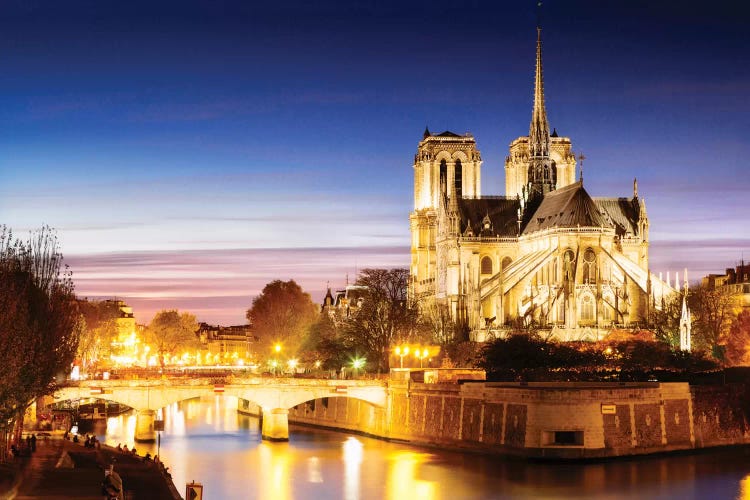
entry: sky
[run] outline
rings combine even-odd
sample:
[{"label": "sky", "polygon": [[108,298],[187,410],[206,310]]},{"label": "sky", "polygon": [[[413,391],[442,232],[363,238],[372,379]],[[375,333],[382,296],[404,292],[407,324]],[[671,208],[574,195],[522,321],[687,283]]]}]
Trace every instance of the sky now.
[{"label": "sky", "polygon": [[[294,279],[319,302],[328,286],[340,288],[364,267],[407,267],[409,262],[409,213],[413,206],[413,157],[424,129],[473,133],[482,154],[482,194],[504,194],[504,159],[511,141],[528,133],[532,104],[537,12],[535,1],[391,2],[214,1],[0,0],[0,221],[21,235],[46,223],[56,229],[79,296],[118,297],[133,305],[137,320],[146,324],[159,309],[178,308],[210,323],[241,324],[254,296],[272,279]],[[545,94],[549,123],[586,155],[584,182],[591,196],[630,196],[635,177],[650,217],[651,267],[654,273],[689,269],[691,280],[736,265],[744,252],[750,259],[750,179],[747,162],[750,157],[750,46],[746,25],[748,9],[742,2],[549,1],[542,6]]]}]

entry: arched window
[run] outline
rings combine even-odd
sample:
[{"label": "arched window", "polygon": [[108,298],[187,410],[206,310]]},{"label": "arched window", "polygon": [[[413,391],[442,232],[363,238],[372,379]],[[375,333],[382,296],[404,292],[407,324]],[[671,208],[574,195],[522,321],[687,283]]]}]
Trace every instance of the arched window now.
[{"label": "arched window", "polygon": [[580,315],[581,321],[586,322],[590,322],[594,320],[594,301],[590,294],[584,294],[581,300],[581,311]]},{"label": "arched window", "polygon": [[481,259],[481,274],[492,274],[493,272],[493,266],[492,259],[488,256],[486,256]]},{"label": "arched window", "polygon": [[511,264],[512,260],[510,257],[506,257],[502,260],[501,267],[501,268],[503,271]]},{"label": "arched window", "polygon": [[454,178],[454,182],[455,190],[457,198],[462,198],[462,165],[460,160],[456,160],[455,165]]},{"label": "arched window", "polygon": [[602,309],[602,317],[603,321],[608,323],[612,321],[612,309],[609,305],[605,304],[603,304]]},{"label": "arched window", "polygon": [[442,160],[440,164],[439,173],[440,176],[439,183],[441,191],[447,188],[447,164],[445,160]]},{"label": "arched window", "polygon": [[596,255],[594,251],[589,247],[584,253],[583,260],[583,283],[596,283]]}]

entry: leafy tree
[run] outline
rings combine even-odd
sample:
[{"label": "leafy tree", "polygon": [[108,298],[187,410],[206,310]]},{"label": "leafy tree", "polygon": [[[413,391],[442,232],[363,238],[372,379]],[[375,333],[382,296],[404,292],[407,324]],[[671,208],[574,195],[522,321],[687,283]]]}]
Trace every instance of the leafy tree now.
[{"label": "leafy tree", "polygon": [[159,358],[161,366],[164,367],[167,357],[172,356],[185,349],[196,349],[199,345],[199,340],[197,336],[198,324],[194,315],[187,313],[180,314],[177,310],[162,310],[156,314],[146,329],[146,337],[149,344],[154,347]]},{"label": "leafy tree", "polygon": [[633,340],[614,342],[599,342],[561,343],[543,340],[536,336],[513,335],[508,338],[487,342],[481,353],[479,365],[486,370],[489,380],[553,380],[576,381],[647,381],[655,376],[660,380],[686,380],[695,374],[717,370],[717,363],[705,357],[703,353],[691,353],[672,349],[663,342]]},{"label": "leafy tree", "polygon": [[407,300],[407,288],[410,272],[406,269],[363,269],[355,283],[367,288],[361,309],[345,324],[346,333],[353,344],[361,347],[370,362],[380,371],[387,371],[389,367],[389,353],[391,346],[398,342],[416,341],[420,331],[418,326],[418,308]]},{"label": "leafy tree", "polygon": [[22,415],[24,410],[32,400],[53,390],[55,377],[68,374],[77,348],[79,329],[77,328],[78,316],[71,275],[64,266],[57,239],[53,231],[46,226],[32,233],[26,242],[14,238],[10,230],[3,226],[0,230],[0,361],[0,428],[6,427],[9,422]]},{"label": "leafy tree", "polygon": [[639,372],[646,373],[658,369],[663,369],[671,366],[671,354],[672,352],[667,344],[660,342],[634,341],[616,343],[613,347],[616,353],[615,357],[618,361],[615,365],[627,372]]},{"label": "leafy tree", "polygon": [[334,320],[327,314],[321,314],[316,322],[311,325],[309,332],[302,346],[301,360],[307,365],[311,365],[319,361],[322,368],[329,370],[334,369],[338,369],[346,363],[352,347],[337,326]]},{"label": "leafy tree", "polygon": [[493,340],[486,343],[480,354],[479,366],[485,370],[489,380],[516,378],[527,379],[528,375],[535,372],[595,366],[604,364],[603,354],[595,351],[581,350],[567,344],[543,340],[533,335],[512,335],[506,338]]},{"label": "leafy tree", "polygon": [[479,355],[481,351],[481,344],[471,341],[459,342],[455,341],[443,346],[443,352],[442,367],[447,368],[472,368],[477,366]]},{"label": "leafy tree", "polygon": [[710,289],[706,287],[699,287],[691,292],[688,299],[693,319],[692,339],[697,347],[711,352],[715,358],[721,361],[725,360],[724,350],[731,325],[739,310],[739,304],[737,295],[729,292],[724,288]]},{"label": "leafy tree", "polygon": [[248,321],[252,324],[254,333],[258,338],[258,344],[259,354],[261,358],[271,353],[274,344],[279,343],[283,349],[282,353],[287,356],[297,356],[312,324],[316,321],[318,314],[318,306],[314,304],[309,294],[305,292],[294,280],[286,281],[275,280],[267,284],[259,295],[253,299],[252,306],[246,313]]},{"label": "leafy tree", "polygon": [[652,310],[650,317],[650,323],[655,333],[656,339],[668,345],[673,348],[678,348],[680,343],[680,322],[682,310],[682,296],[677,293],[665,301],[661,310]]},{"label": "leafy tree", "polygon": [[731,325],[728,337],[726,352],[726,357],[730,364],[735,365],[750,365],[750,309],[744,309],[735,319]]},{"label": "leafy tree", "polygon": [[80,339],[76,357],[81,361],[82,368],[86,370],[102,361],[110,355],[111,343],[118,333],[116,320],[118,316],[118,309],[111,301],[97,301],[79,300],[78,305],[80,313],[79,319]]}]

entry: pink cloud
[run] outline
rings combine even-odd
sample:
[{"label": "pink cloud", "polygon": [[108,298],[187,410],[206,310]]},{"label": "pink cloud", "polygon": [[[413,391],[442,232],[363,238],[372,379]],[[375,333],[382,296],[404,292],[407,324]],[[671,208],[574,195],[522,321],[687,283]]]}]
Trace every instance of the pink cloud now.
[{"label": "pink cloud", "polygon": [[[294,279],[320,304],[329,281],[332,288],[342,287],[348,278],[354,282],[357,269],[368,267],[407,267],[409,263],[409,248],[405,246],[366,247],[333,248],[254,249],[130,252],[66,256],[66,261],[71,267],[79,296],[90,297],[119,297],[131,305],[139,322],[146,323],[161,309],[179,309],[193,313],[202,321],[221,324],[240,324],[245,322],[245,311],[267,283],[275,279]],[[743,249],[747,249],[750,261],[750,239],[739,238],[722,240],[656,241],[651,243],[650,262],[652,272],[676,272],[688,267],[691,282],[695,282],[708,273],[720,272],[740,259]]]},{"label": "pink cloud", "polygon": [[66,262],[71,266],[78,295],[91,298],[106,297],[118,297],[130,303],[139,322],[147,323],[158,310],[175,308],[195,313],[201,321],[224,324],[244,323],[246,310],[265,285],[275,279],[294,279],[318,302],[322,301],[328,281],[334,288],[344,285],[348,275],[350,282],[356,278],[356,269],[367,267],[407,267],[409,260],[409,248],[402,246],[377,247],[213,250],[131,252],[66,256]]}]

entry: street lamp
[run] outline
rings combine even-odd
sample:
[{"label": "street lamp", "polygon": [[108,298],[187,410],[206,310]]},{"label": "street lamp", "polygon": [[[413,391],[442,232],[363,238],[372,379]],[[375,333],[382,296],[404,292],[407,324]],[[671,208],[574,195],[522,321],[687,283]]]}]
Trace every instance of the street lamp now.
[{"label": "street lamp", "polygon": [[352,367],[354,370],[354,374],[356,378],[357,375],[357,371],[362,368],[365,364],[366,359],[364,358],[355,358],[352,362]]},{"label": "street lamp", "polygon": [[408,355],[409,351],[409,347],[407,346],[402,347],[398,346],[395,349],[395,354],[400,357],[400,368],[403,369],[403,360],[404,356]]},{"label": "street lamp", "polygon": [[[279,355],[281,351],[281,347],[280,343],[276,343],[273,347],[274,352],[275,351],[277,357]],[[272,365],[274,368],[274,375],[278,375],[278,371],[276,369],[279,363],[277,359],[273,359]]]},{"label": "street lamp", "polygon": [[296,370],[296,367],[298,363],[298,360],[296,359],[289,359],[287,363],[289,369],[293,374]]},{"label": "street lamp", "polygon": [[422,352],[418,348],[417,350],[415,354],[415,355],[420,361],[420,368],[423,368],[423,360],[429,356],[429,351],[426,347]]}]

